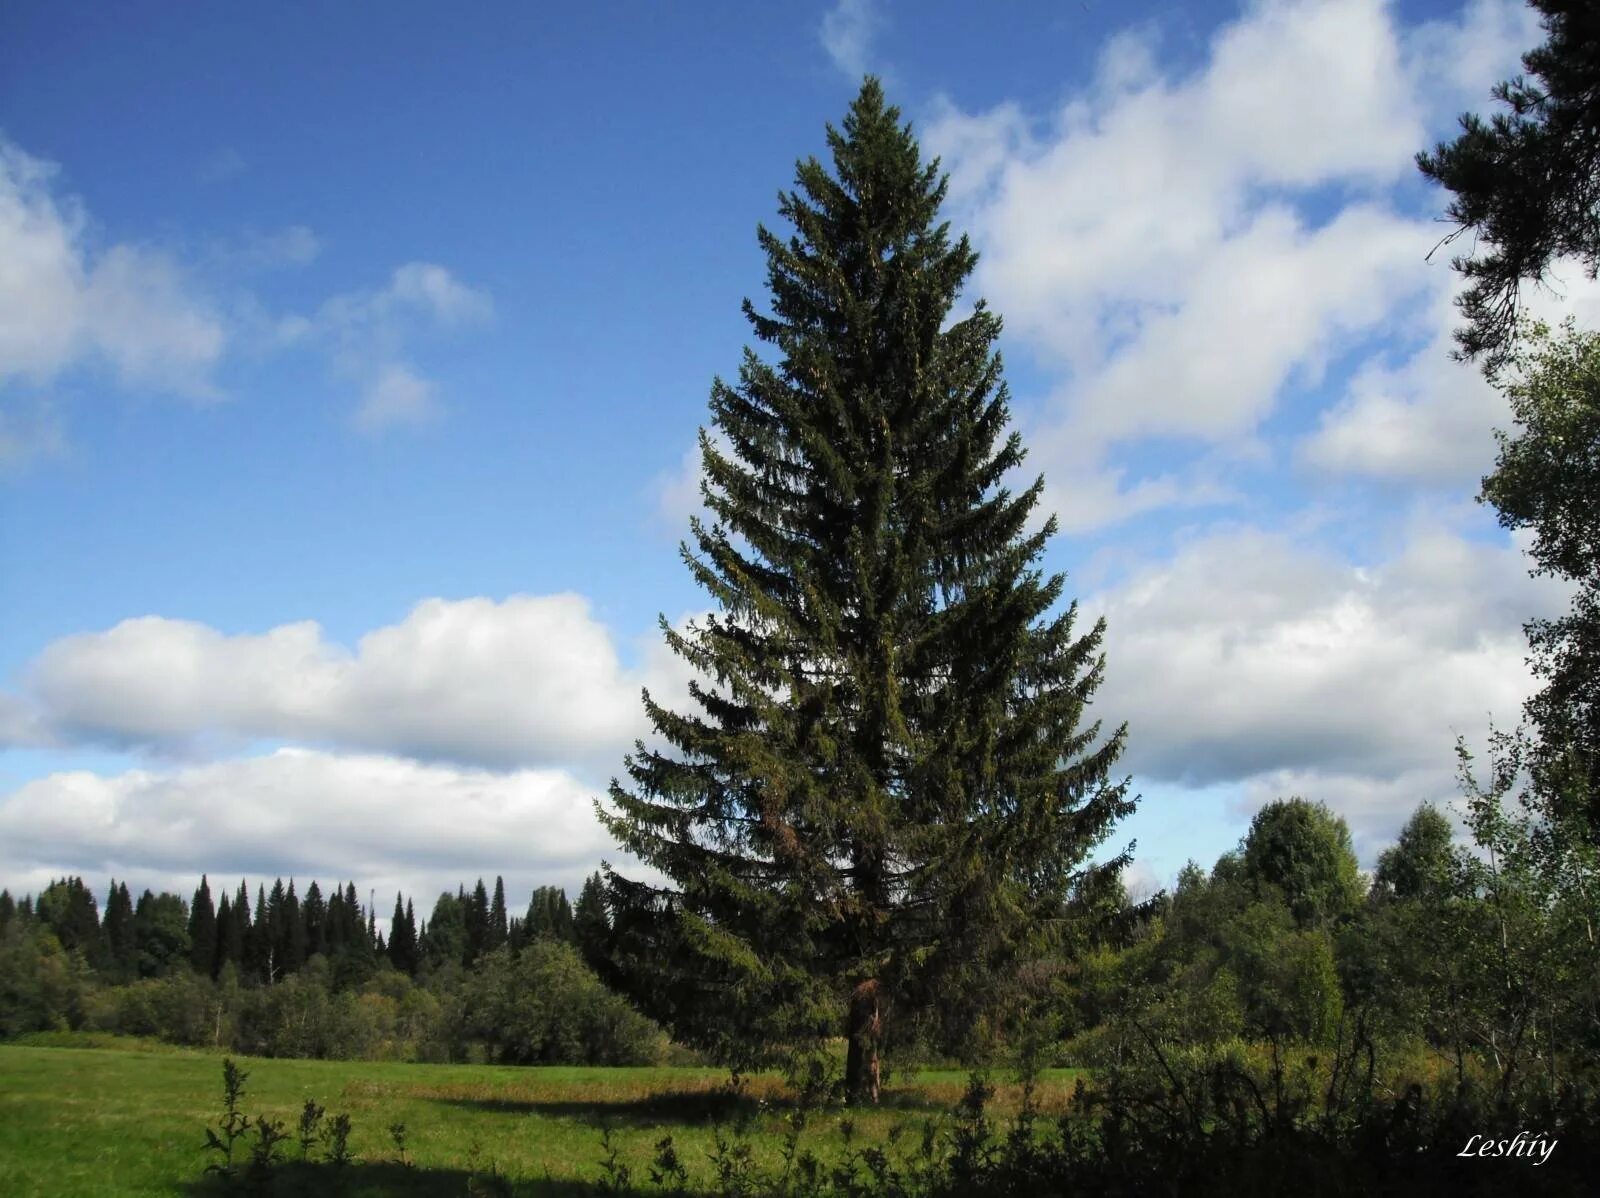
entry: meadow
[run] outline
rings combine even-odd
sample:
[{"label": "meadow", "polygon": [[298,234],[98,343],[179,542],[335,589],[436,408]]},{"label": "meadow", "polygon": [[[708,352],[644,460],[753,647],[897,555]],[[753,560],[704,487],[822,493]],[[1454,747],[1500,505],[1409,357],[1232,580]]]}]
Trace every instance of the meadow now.
[{"label": "meadow", "polygon": [[[573,1195],[593,1192],[602,1175],[602,1134],[608,1127],[617,1162],[629,1168],[638,1192],[656,1192],[647,1180],[658,1142],[669,1133],[693,1183],[708,1181],[717,1134],[743,1122],[751,1152],[763,1165],[777,1164],[794,1109],[778,1078],[758,1075],[734,1094],[726,1071],[708,1068],[511,1067],[235,1058],[248,1075],[243,1110],[283,1120],[291,1131],[307,1098],[352,1119],[351,1149],[360,1163],[351,1170],[348,1193],[463,1194],[494,1169],[517,1195]],[[222,1055],[104,1039],[105,1048],[0,1044],[0,1195],[125,1196],[203,1193],[204,1127],[221,1113]],[[947,1122],[966,1085],[965,1074],[930,1070],[895,1081],[876,1110],[847,1112],[837,1108],[811,1114],[800,1144],[826,1162],[842,1157],[848,1133],[860,1142],[881,1143],[900,1126],[908,1151],[928,1120]],[[1060,1108],[1077,1078],[1073,1070],[1052,1070],[1040,1082],[1041,1107]],[[993,1108],[997,1116],[1016,1107],[1018,1088],[1000,1083]],[[390,1124],[403,1122],[409,1167],[400,1164]],[[300,1151],[291,1139],[283,1145],[290,1160]]]}]

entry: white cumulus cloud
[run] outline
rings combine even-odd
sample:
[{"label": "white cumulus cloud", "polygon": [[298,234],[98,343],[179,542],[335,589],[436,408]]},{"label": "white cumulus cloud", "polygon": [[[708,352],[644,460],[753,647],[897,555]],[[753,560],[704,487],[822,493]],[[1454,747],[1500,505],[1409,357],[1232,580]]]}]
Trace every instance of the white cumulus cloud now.
[{"label": "white cumulus cloud", "polygon": [[1456,735],[1480,739],[1491,720],[1512,727],[1532,686],[1521,625],[1530,615],[1556,613],[1565,600],[1561,587],[1528,577],[1517,547],[1476,541],[1436,524],[1418,523],[1395,554],[1368,566],[1355,565],[1289,535],[1245,528],[1212,532],[1181,546],[1167,561],[1137,567],[1124,581],[1084,602],[1087,610],[1107,615],[1107,677],[1095,705],[1104,718],[1131,724],[1126,767],[1141,779],[1195,789],[1233,783],[1263,802],[1279,794],[1302,793],[1392,833],[1417,801],[1448,796]]},{"label": "white cumulus cloud", "polygon": [[29,782],[0,799],[0,873],[14,892],[39,889],[51,878],[79,873],[97,890],[112,876],[138,886],[167,887],[187,896],[202,872],[209,873],[214,895],[231,888],[242,875],[269,883],[277,876],[330,883],[354,879],[366,903],[368,886],[378,891],[380,916],[388,914],[397,888],[416,898],[424,918],[440,890],[503,873],[512,904],[524,903],[536,884],[566,885],[571,893],[614,849],[592,813],[596,789],[559,770],[485,771],[368,754],[342,755],[302,749],[283,749],[267,755],[174,769],[101,775],[85,771],[58,772]]},{"label": "white cumulus cloud", "polygon": [[489,320],[494,311],[489,294],[464,284],[442,265],[412,261],[395,269],[383,287],[339,294],[325,301],[314,314],[283,317],[278,323],[278,339],[284,343],[312,343],[327,348],[336,375],[359,383],[362,398],[352,417],[356,427],[367,434],[400,425],[416,426],[429,423],[440,414],[436,382],[423,376],[410,359],[412,344],[435,330],[451,329]]},{"label": "white cumulus cloud", "polygon": [[[1481,92],[1517,65],[1530,25],[1509,0],[1475,3],[1457,17],[1403,30],[1383,0],[1263,0],[1220,29],[1192,71],[1164,67],[1155,26],[1120,35],[1104,46],[1094,80],[1040,117],[1010,103],[973,113],[942,100],[924,130],[952,175],[952,212],[982,253],[976,285],[1057,380],[1031,419],[1030,439],[1065,527],[1084,530],[1162,506],[1215,502],[1227,497],[1198,461],[1218,446],[1248,447],[1270,416],[1319,387],[1329,364],[1399,332],[1418,355],[1437,352],[1429,333],[1449,330],[1451,271],[1424,261],[1440,228],[1413,214],[1403,189],[1417,183],[1413,154],[1453,120],[1456,105],[1482,103],[1466,86],[1469,61]],[[1160,440],[1168,463],[1154,477],[1129,474],[1113,462],[1117,447]],[[1355,423],[1393,423],[1395,413],[1359,396],[1384,389],[1373,366],[1360,376]],[[1329,444],[1312,456],[1324,466],[1347,462],[1353,449]],[[1437,475],[1437,459],[1404,465]],[[1389,371],[1422,372],[1408,362]]]},{"label": "white cumulus cloud", "polygon": [[25,670],[21,705],[13,698],[10,725],[54,738],[189,753],[261,740],[284,740],[496,767],[561,764],[604,776],[620,770],[622,755],[648,730],[639,696],[643,687],[667,701],[679,700],[690,672],[654,635],[644,641],[638,667],[624,667],[611,634],[579,594],[422,601],[401,622],[368,632],[353,650],[329,641],[314,621],[286,624],[262,634],[227,635],[203,624],[152,616],[124,621],[109,630],[66,637],[49,645]]}]

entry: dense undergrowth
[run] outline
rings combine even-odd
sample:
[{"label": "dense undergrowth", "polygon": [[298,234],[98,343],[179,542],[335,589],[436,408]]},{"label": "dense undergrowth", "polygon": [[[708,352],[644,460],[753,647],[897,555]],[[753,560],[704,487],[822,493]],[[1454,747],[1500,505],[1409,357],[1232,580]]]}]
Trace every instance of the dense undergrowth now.
[{"label": "dense undergrowth", "polygon": [[[583,1192],[619,1194],[669,1193],[786,1198],[953,1198],[957,1195],[1279,1195],[1588,1194],[1600,1155],[1600,1095],[1579,1083],[1496,1094],[1478,1086],[1410,1084],[1396,1094],[1380,1076],[1373,1051],[1357,1034],[1328,1060],[1273,1052],[1264,1063],[1227,1055],[1177,1061],[1152,1044],[1147,1057],[1092,1084],[1079,1083],[1070,1102],[1049,1116],[1041,1112],[1033,1079],[1027,1076],[1008,1114],[994,1112],[994,1086],[975,1074],[953,1110],[895,1122],[881,1136],[862,1135],[855,1122],[800,1092],[754,1099],[736,1078],[703,1108],[711,1129],[710,1150],[691,1154],[666,1131],[645,1168],[623,1162],[609,1125],[601,1125]],[[364,1162],[349,1153],[350,1121],[307,1098],[297,1124],[248,1113],[241,1071],[227,1061],[221,1114],[204,1131],[212,1158],[197,1192],[274,1194],[421,1193],[513,1194],[550,1192],[536,1179],[509,1176],[492,1163],[466,1161],[447,1186],[438,1170],[416,1170],[406,1148],[410,1129],[398,1122],[387,1125],[389,1152]],[[1470,1149],[1511,1143],[1512,1153],[1483,1157]]]}]

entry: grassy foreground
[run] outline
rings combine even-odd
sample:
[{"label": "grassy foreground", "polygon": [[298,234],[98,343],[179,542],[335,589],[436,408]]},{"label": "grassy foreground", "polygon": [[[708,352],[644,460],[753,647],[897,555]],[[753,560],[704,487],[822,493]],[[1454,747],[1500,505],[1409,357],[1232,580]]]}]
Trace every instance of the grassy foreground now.
[{"label": "grassy foreground", "polygon": [[[237,1058],[249,1075],[243,1110],[284,1120],[291,1129],[306,1098],[353,1119],[351,1147],[363,1164],[352,1176],[351,1193],[466,1194],[471,1174],[495,1165],[521,1195],[583,1194],[600,1175],[602,1128],[611,1127],[613,1145],[644,1191],[656,1142],[669,1133],[695,1181],[707,1178],[715,1126],[750,1114],[750,1139],[758,1159],[776,1161],[788,1109],[777,1079],[757,1076],[740,1099],[727,1093],[725,1071],[693,1068],[519,1068]],[[67,1048],[0,1045],[0,1195],[168,1195],[192,1193],[206,1163],[203,1127],[220,1113],[222,1056],[212,1053],[152,1048]],[[877,1110],[852,1113],[857,1136],[880,1142],[897,1123],[916,1133],[927,1119],[946,1119],[965,1086],[963,1074],[926,1071],[891,1087]],[[832,1110],[812,1117],[801,1143],[826,1160],[840,1153],[843,1112]],[[1064,1104],[1076,1074],[1053,1070],[1040,1088],[1045,1110]],[[387,1127],[403,1121],[413,1170],[385,1165],[397,1155]],[[1015,1093],[1001,1085],[994,1108],[997,1114],[1014,1106]]]}]

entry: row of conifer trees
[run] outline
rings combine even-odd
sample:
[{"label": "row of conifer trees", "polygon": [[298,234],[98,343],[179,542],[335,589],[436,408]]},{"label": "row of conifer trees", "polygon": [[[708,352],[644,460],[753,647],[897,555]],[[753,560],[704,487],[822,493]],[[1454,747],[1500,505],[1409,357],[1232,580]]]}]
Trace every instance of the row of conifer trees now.
[{"label": "row of conifer trees", "polygon": [[439,894],[428,919],[418,920],[413,899],[398,893],[386,930],[379,927],[375,900],[362,905],[354,882],[334,886],[325,894],[317,880],[298,895],[295,880],[258,883],[253,903],[246,880],[216,900],[204,874],[190,901],[175,893],[144,890],[136,902],[126,882],[111,881],[102,915],[98,900],[80,876],[52,881],[37,897],[0,891],[0,935],[14,921],[38,921],[51,931],[64,949],[79,952],[102,979],[114,983],[167,975],[182,967],[214,979],[231,966],[243,981],[270,984],[297,971],[316,955],[329,961],[336,986],[358,983],[383,962],[412,978],[456,967],[468,968],[499,947],[519,948],[544,936],[565,941],[589,952],[604,937],[607,918],[598,874],[586,881],[575,907],[560,886],[535,887],[523,916],[509,915],[503,878],[497,875],[491,892],[480,877],[470,893],[465,886]]}]

